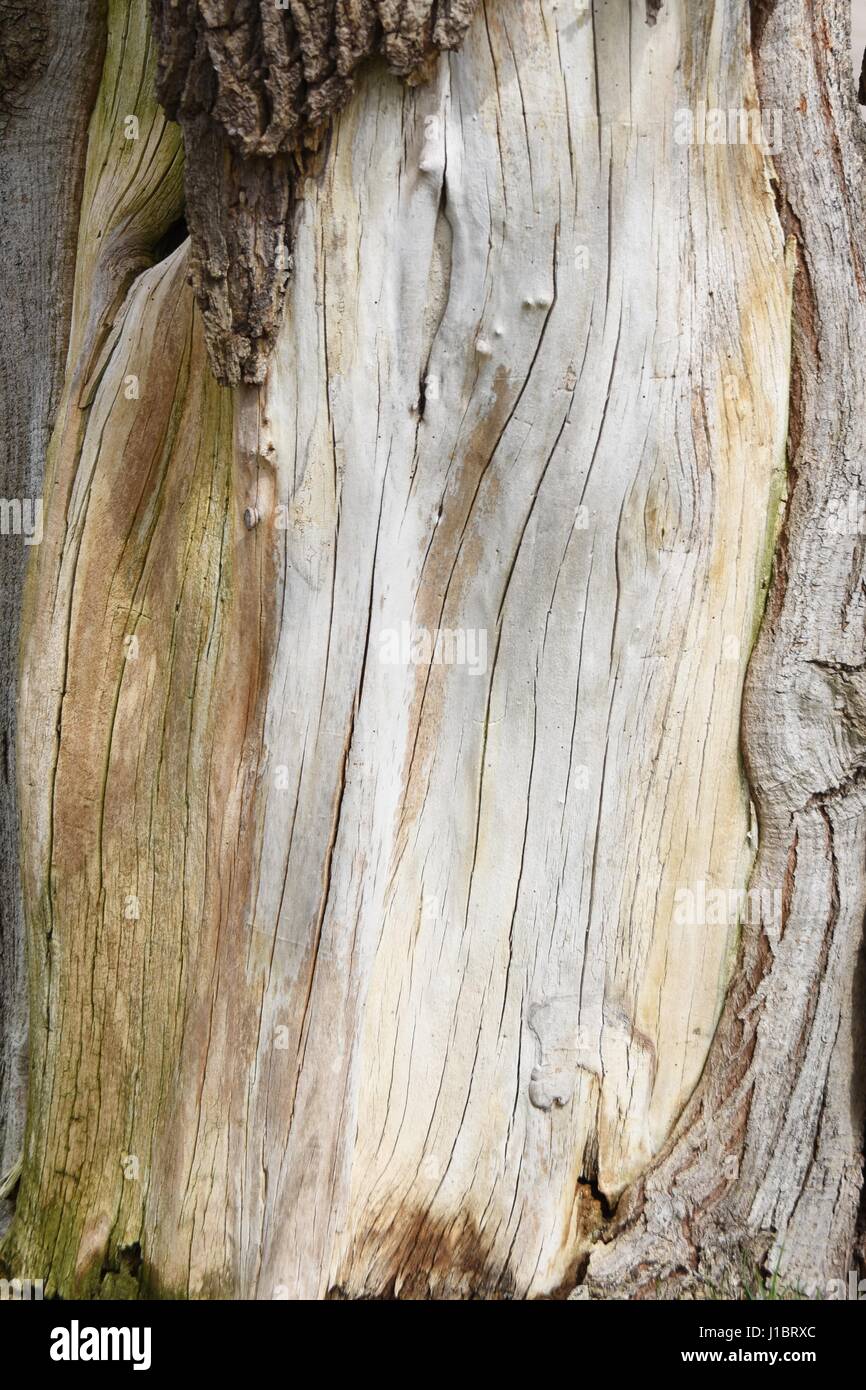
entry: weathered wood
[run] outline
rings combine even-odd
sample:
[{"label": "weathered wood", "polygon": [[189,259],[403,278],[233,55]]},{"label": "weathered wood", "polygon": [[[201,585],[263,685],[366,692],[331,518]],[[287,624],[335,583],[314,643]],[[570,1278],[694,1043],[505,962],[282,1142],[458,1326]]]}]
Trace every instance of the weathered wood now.
[{"label": "weathered wood", "polygon": [[[15,742],[19,622],[25,562],[31,545],[39,542],[45,452],[60,393],[69,329],[87,122],[100,76],[104,35],[104,0],[0,0],[0,247],[0,297],[4,319],[0,345],[0,489],[4,507],[0,540],[0,873],[0,1229],[7,1223],[6,1195],[13,1189],[23,1141],[27,1061],[27,1009],[19,864]],[[26,523],[27,539],[16,526],[18,515]]]},{"label": "weathered wood", "polygon": [[[741,893],[753,859],[748,793],[738,758],[739,701],[755,624],[763,606],[786,432],[790,332],[790,275],[768,165],[759,144],[677,144],[674,117],[708,97],[737,110],[755,107],[745,6],[731,0],[665,4],[657,14],[618,0],[581,11],[509,0],[482,5],[458,54],[440,59],[425,87],[369,70],[336,123],[325,168],[306,180],[294,230],[295,274],[262,390],[217,388],[207,370],[202,326],[188,284],[188,249],[143,272],[135,268],[176,213],[176,139],[148,103],[139,47],[112,35],[106,69],[119,92],[134,94],[148,160],[120,171],[117,121],[133,97],[103,101],[92,131],[64,408],[52,449],[46,534],[28,592],[21,697],[25,888],[31,941],[34,1065],[29,1140],[9,1258],[62,1293],[112,1291],[132,1276],[151,1291],[208,1296],[547,1294],[575,1277],[604,1212],[661,1150],[705,1063],[736,946],[736,907],[709,917],[701,903],[712,890]],[[458,633],[463,662],[435,661],[423,633]]]},{"label": "weathered wood", "polygon": [[776,165],[780,219],[797,252],[789,454],[791,487],[766,616],[749,672],[744,709],[744,746],[759,817],[761,847],[752,882],[757,891],[783,886],[782,911],[746,926],[738,970],[700,1087],[662,1161],[628,1198],[617,1239],[594,1255],[590,1268],[598,1292],[669,1292],[690,1284],[732,1291],[758,1274],[779,1275],[780,1286],[822,1297],[855,1266],[862,1210],[866,1077],[863,1046],[866,849],[864,770],[866,739],[864,518],[866,439],[866,205],[863,198],[865,134],[857,109],[849,59],[849,6],[840,0],[753,4],[754,43],[762,106],[777,115]]}]

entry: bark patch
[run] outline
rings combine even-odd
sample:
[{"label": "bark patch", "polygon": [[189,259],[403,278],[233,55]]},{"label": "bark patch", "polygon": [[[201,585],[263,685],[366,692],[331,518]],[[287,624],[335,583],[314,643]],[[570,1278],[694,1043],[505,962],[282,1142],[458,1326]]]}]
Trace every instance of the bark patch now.
[{"label": "bark patch", "polygon": [[49,29],[48,19],[42,4],[20,3],[15,0],[0,0],[0,134],[5,130],[9,120],[20,108],[28,90],[43,76],[47,68]]},{"label": "bark patch", "polygon": [[478,0],[287,0],[280,6],[270,0],[150,0],[158,52],[157,93],[168,115],[182,126],[185,147],[187,215],[192,243],[191,277],[204,322],[210,359],[217,379],[223,384],[262,383],[279,326],[291,267],[290,223],[305,152],[317,147],[331,117],[349,101],[359,67],[368,58],[381,54],[392,73],[414,83],[425,79],[438,52],[456,48],[463,38]]}]

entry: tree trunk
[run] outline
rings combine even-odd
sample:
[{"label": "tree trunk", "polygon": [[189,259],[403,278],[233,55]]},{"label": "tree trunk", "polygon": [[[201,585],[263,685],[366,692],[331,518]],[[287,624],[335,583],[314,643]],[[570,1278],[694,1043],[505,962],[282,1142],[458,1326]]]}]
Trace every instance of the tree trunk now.
[{"label": "tree trunk", "polygon": [[323,38],[300,35],[306,97],[262,96],[237,34],[285,74],[282,23],[247,0],[228,36],[156,3],[160,95],[183,127],[190,243],[184,239],[180,130],[162,114],[145,0],[108,0],[106,57],[86,148],[68,357],[47,466],[44,536],[30,563],[23,608],[17,756],[31,1016],[27,1141],[5,1264],[67,1297],[531,1297],[557,1295],[585,1278],[598,1296],[737,1288],[770,1267],[797,1289],[844,1275],[855,1253],[863,1158],[862,1016],[864,657],[862,537],[843,525],[864,447],[862,148],[842,4],[834,0],[519,2],[450,5],[432,28],[414,12],[384,38],[367,5],[323,42],[341,80],[312,81]]}]

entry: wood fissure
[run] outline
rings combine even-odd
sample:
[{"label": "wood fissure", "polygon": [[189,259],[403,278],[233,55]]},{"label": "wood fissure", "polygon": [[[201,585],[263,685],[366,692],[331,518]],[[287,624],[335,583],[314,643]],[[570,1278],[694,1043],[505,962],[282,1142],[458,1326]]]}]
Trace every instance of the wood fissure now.
[{"label": "wood fissure", "polygon": [[[19,821],[16,755],[18,647],[26,560],[41,538],[45,454],[63,386],[63,370],[70,329],[77,226],[85,164],[86,130],[100,75],[105,38],[104,0],[59,5],[50,0],[0,0],[0,149],[5,191],[0,202],[0,294],[5,318],[0,350],[0,493],[4,510],[0,553],[0,875],[0,1232],[5,1228],[22,1153],[28,1061],[28,1030],[24,930],[19,867]],[[15,525],[15,507],[23,525]]]},{"label": "wood fissure", "polygon": [[738,967],[702,1080],[660,1162],[624,1199],[616,1227],[590,1262],[590,1284],[600,1297],[721,1289],[731,1294],[764,1275],[794,1293],[820,1297],[864,1260],[859,1225],[863,1199],[866,1083],[862,1043],[864,920],[866,913],[866,707],[863,680],[866,601],[863,536],[849,504],[863,495],[866,316],[864,312],[864,138],[848,60],[850,7],[835,0],[754,0],[752,38],[761,107],[781,118],[782,134],[774,153],[778,216],[796,248],[789,452],[789,495],[764,622],[750,667],[744,695],[743,748],[760,824],[761,845],[751,888],[783,883],[783,914],[745,932]]},{"label": "wood fissure", "polygon": [[478,0],[398,0],[296,0],[280,5],[260,0],[151,0],[154,27],[160,54],[156,88],[169,116],[182,124],[187,160],[187,212],[192,242],[191,269],[214,372],[221,384],[262,383],[278,332],[292,263],[292,228],[298,185],[333,116],[344,107],[355,87],[357,73],[366,60],[381,54],[391,72],[413,84],[426,78],[438,53],[460,46]]},{"label": "wood fissure", "polygon": [[[863,1165],[862,1010],[866,713],[864,542],[835,528],[866,453],[861,158],[852,85],[831,53],[846,37],[842,0],[632,0],[572,7],[508,0],[265,4],[265,0],[110,0],[105,67],[89,133],[66,374],[48,461],[49,509],[24,600],[18,767],[32,1019],[29,1117],[20,1190],[4,1260],[62,1297],[559,1298],[579,1276],[599,1297],[742,1288],[743,1262],[817,1289],[854,1257]],[[707,104],[719,109],[748,138],[706,139]]]}]

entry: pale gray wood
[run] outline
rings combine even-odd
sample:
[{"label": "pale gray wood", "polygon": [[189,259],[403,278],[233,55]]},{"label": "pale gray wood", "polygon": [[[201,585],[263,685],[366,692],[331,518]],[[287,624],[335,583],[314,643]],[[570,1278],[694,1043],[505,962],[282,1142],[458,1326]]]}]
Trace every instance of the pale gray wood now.
[{"label": "pale gray wood", "polygon": [[[144,1284],[196,1296],[549,1294],[572,1278],[600,1214],[658,1153],[703,1068],[731,964],[735,921],[677,921],[676,896],[704,882],[742,890],[753,859],[748,795],[738,753],[739,698],[763,587],[784,439],[788,390],[789,270],[761,150],[677,146],[672,114],[710,90],[738,107],[752,97],[744,26],[725,24],[729,5],[666,3],[652,23],[628,0],[587,7],[486,0],[461,47],[412,90],[371,66],[335,124],[325,168],[302,187],[287,308],[263,389],[221,390],[203,370],[204,347],[181,250],[133,283],[86,394],[90,415],[82,422],[75,389],[103,312],[98,231],[160,195],[158,158],[118,171],[113,114],[89,163],[73,340],[46,533],[28,606],[21,702],[32,724],[55,732],[26,738],[25,868],[34,973],[34,1115],[14,1234],[19,1254],[61,1293],[92,1290],[123,1248],[141,1244]],[[384,639],[405,623],[485,635],[484,661],[472,667],[385,659]],[[115,59],[137,91],[141,44]],[[140,138],[164,147],[160,124],[149,111]]]},{"label": "pale gray wood", "polygon": [[[756,144],[682,147],[673,140],[674,115],[708,97],[734,111],[755,106],[747,0],[595,0],[594,4],[487,0],[460,51],[412,92],[372,70],[335,126],[327,166],[303,188],[287,308],[262,390],[219,391],[209,374],[183,248],[130,284],[133,262],[172,215],[176,146],[144,96],[141,153],[120,166],[113,103],[92,151],[78,253],[76,315],[52,480],[56,487],[28,609],[22,684],[24,847],[32,949],[36,1102],[12,1248],[59,1293],[104,1291],[140,1246],[142,1287],[185,1296],[546,1295],[568,1286],[593,1249],[590,1281],[599,1294],[738,1287],[746,1260],[800,1285],[836,1275],[853,1254],[862,1172],[861,949],[864,900],[862,539],[828,527],[862,481],[864,368],[860,164],[850,79],[804,37],[825,12],[842,59],[847,38],[842,4],[756,4],[759,88],[766,112],[781,111],[779,220],[768,157]],[[381,660],[383,635],[410,621],[487,633],[483,671]],[[739,757],[740,699],[775,529],[790,385],[791,271],[797,261],[791,484],[770,607],[747,687],[745,747],[758,826]],[[759,839],[754,882],[772,909],[736,936],[732,921],[676,921],[678,891],[744,889]],[[136,0],[136,42],[115,49],[120,90],[141,95],[143,0]],[[597,1244],[624,1189],[614,1241]]]}]

